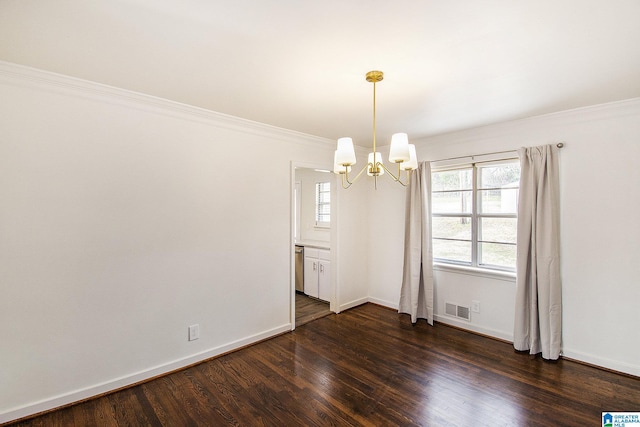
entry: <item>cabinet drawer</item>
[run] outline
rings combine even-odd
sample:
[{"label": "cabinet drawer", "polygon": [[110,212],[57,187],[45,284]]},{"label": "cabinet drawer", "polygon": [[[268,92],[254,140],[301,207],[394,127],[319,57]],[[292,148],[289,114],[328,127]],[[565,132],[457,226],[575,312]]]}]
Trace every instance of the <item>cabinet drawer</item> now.
[{"label": "cabinet drawer", "polygon": [[315,248],[307,247],[304,248],[304,253],[305,257],[315,258],[319,258],[319,249]]},{"label": "cabinet drawer", "polygon": [[325,260],[330,261],[331,259],[330,254],[330,250],[318,250],[318,258],[322,260]]}]

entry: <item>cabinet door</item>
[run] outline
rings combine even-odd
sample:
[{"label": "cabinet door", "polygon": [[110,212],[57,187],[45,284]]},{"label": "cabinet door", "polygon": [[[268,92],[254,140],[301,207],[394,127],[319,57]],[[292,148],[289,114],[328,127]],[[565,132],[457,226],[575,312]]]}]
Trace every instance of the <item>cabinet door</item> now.
[{"label": "cabinet door", "polygon": [[319,273],[318,258],[305,257],[304,280],[304,293],[310,296],[318,298],[318,283]]},{"label": "cabinet door", "polygon": [[319,289],[318,298],[325,301],[330,301],[331,286],[331,278],[330,261],[320,260],[319,263],[318,288]]}]

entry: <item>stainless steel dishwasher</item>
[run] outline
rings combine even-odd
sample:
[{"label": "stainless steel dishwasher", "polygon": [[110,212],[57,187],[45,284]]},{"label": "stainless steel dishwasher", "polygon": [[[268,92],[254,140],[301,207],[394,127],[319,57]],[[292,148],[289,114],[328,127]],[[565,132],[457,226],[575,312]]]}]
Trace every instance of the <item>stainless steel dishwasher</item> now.
[{"label": "stainless steel dishwasher", "polygon": [[295,246],[295,285],[296,291],[304,292],[304,246]]}]

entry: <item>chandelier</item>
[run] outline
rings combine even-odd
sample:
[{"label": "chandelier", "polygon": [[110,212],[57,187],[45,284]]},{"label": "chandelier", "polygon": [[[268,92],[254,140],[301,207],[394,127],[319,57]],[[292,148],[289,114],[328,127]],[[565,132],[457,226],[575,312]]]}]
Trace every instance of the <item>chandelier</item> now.
[{"label": "chandelier", "polygon": [[[383,72],[374,70],[366,73],[366,81],[373,83],[373,149],[368,155],[368,162],[353,179],[350,179],[349,174],[353,165],[356,164],[356,157],[352,138],[348,137],[339,138],[337,142],[337,148],[334,154],[334,173],[342,175],[342,188],[349,188],[366,170],[368,176],[374,176],[374,186],[377,190],[377,177],[386,173],[395,181],[406,187],[411,171],[417,169],[417,158],[414,144],[408,144],[408,137],[406,133],[397,133],[392,135],[389,157],[389,162],[397,164],[397,173],[395,174],[384,165],[381,153],[376,150],[376,83],[383,81]],[[406,182],[401,181],[401,174],[402,170],[406,171]]]}]

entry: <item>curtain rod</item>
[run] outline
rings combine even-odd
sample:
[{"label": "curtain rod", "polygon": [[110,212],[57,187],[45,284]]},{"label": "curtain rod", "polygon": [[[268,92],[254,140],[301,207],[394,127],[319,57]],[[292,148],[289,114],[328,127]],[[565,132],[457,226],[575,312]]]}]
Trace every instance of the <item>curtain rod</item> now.
[{"label": "curtain rod", "polygon": [[[467,158],[472,158],[480,156],[487,156],[491,155],[500,154],[511,153],[516,151],[518,150],[509,150],[505,151],[502,151],[494,152],[479,154],[463,156],[454,157],[442,159],[434,160],[429,161],[432,162],[440,162],[444,161],[460,159]],[[565,143],[561,142],[556,144],[557,149],[558,148],[563,148]]]}]

